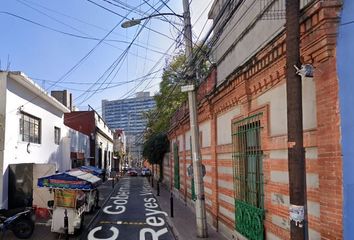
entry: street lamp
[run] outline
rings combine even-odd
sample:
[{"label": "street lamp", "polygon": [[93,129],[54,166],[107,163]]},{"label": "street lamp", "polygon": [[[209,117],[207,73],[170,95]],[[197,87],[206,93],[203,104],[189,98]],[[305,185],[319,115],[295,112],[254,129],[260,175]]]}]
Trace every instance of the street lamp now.
[{"label": "street lamp", "polygon": [[137,25],[141,23],[141,21],[155,17],[161,16],[170,15],[176,16],[180,18],[184,18],[182,17],[184,16],[172,13],[160,13],[158,14],[153,14],[149,16],[138,19],[134,19],[128,20],[122,23],[121,26],[123,28],[128,28]]},{"label": "street lamp", "polygon": [[[195,184],[196,199],[195,204],[196,214],[197,236],[201,238],[208,238],[206,217],[205,202],[204,186],[202,172],[202,163],[200,154],[199,139],[199,133],[197,117],[197,109],[196,96],[195,81],[191,80],[187,86],[183,86],[181,90],[184,92],[188,92],[189,107],[190,115],[190,122],[192,149],[193,168],[194,172],[193,176]],[[184,37],[186,45],[186,54],[187,64],[193,64],[192,49],[192,36],[190,15],[189,4],[189,0],[183,0],[183,8],[184,12],[183,16],[178,14],[170,13],[163,13],[151,15],[140,19],[134,19],[124,22],[121,26],[125,28],[131,27],[141,23],[141,21],[147,19],[158,16],[167,15],[172,15],[177,16],[184,19],[184,25],[185,29],[184,33]],[[192,66],[187,72],[188,78],[195,75],[193,71],[196,69]]]}]

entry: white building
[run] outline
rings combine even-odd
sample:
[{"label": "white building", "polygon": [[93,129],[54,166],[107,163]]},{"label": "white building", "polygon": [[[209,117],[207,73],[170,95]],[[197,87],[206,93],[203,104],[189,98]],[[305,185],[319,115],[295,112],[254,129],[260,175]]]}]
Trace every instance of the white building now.
[{"label": "white building", "polygon": [[94,109],[91,108],[87,111],[75,111],[65,114],[64,123],[71,128],[81,132],[85,134],[90,137],[90,158],[89,165],[98,167],[104,170],[108,175],[112,169],[113,161],[112,163],[113,155],[113,133],[106,123],[101,117]]},{"label": "white building", "polygon": [[[64,125],[64,113],[68,113],[70,110],[48,94],[24,74],[20,72],[0,72],[0,208],[7,208],[9,199],[9,168],[10,164],[21,164],[25,163],[46,164],[54,164],[56,171],[64,171],[71,168],[71,161],[70,156],[72,151],[84,153],[84,155],[89,156],[89,150],[87,144],[89,137],[73,130]],[[36,181],[33,177],[31,181]]]}]

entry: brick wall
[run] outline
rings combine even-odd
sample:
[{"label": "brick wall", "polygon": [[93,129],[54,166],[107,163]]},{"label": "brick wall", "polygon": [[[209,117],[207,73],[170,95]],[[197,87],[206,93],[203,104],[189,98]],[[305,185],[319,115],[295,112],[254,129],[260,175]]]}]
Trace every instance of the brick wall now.
[{"label": "brick wall", "polygon": [[[241,119],[262,111],[261,124],[261,138],[263,154],[264,194],[264,206],[266,211],[264,223],[267,238],[273,239],[290,239],[290,226],[288,214],[289,199],[286,122],[286,103],[285,82],[285,34],[282,33],[255,55],[251,61],[242,66],[226,81],[216,88],[209,88],[209,94],[200,94],[199,106],[198,121],[201,126],[211,126],[207,133],[209,145],[201,148],[202,160],[207,170],[204,180],[207,210],[212,224],[230,238],[240,236],[235,231],[235,217],[231,133],[231,122],[235,119]],[[340,8],[339,1],[316,1],[303,12],[301,28],[301,55],[303,63],[310,63],[316,68],[313,80],[307,79],[303,84],[307,86],[303,91],[304,99],[304,145],[306,152],[307,190],[309,229],[310,239],[342,239],[342,164],[339,127],[338,84],[335,54],[336,30]],[[184,201],[191,202],[190,178],[186,176],[186,167],[191,163],[190,150],[186,146],[189,128],[188,107],[184,104],[172,119],[169,137],[171,141],[179,141],[183,146],[179,151],[181,187],[177,193]],[[173,177],[173,155],[171,150],[169,172]],[[201,134],[205,136],[207,130],[203,127]],[[208,78],[217,76],[212,74]],[[201,91],[206,91],[204,86]]]}]

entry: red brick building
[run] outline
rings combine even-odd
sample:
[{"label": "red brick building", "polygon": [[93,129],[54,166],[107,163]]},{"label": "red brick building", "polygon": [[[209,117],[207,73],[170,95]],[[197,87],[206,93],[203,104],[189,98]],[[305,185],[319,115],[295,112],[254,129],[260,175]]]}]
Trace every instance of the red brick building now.
[{"label": "red brick building", "polygon": [[[227,11],[222,11],[224,1],[215,1],[209,16],[215,20],[220,12],[225,16],[215,23],[214,35],[218,38],[212,48],[212,55],[216,62],[216,66],[198,89],[198,116],[202,162],[207,168],[204,180],[208,221],[216,228],[230,239],[290,239],[289,204],[289,181],[287,156],[287,122],[285,60],[286,49],[284,19],[275,14],[284,11],[284,5],[275,1],[249,1],[234,1]],[[343,189],[339,101],[336,53],[336,36],[341,8],[341,1],[329,1],[309,0],[301,2],[301,53],[302,63],[311,64],[315,69],[313,78],[303,78],[303,127],[304,145],[306,153],[307,202],[310,239],[343,239]],[[191,163],[190,131],[188,109],[188,105],[184,105],[174,115],[169,133],[171,144],[170,160],[164,162],[164,174],[165,180],[180,198],[193,207],[194,190],[191,178],[187,176],[187,168]],[[246,219],[245,214],[250,214],[250,219]]]},{"label": "red brick building", "polygon": [[90,166],[96,166],[104,170],[108,173],[114,168],[113,155],[113,132],[109,128],[100,115],[93,110],[87,111],[76,111],[64,114],[64,124],[69,127],[89,136],[90,138]]}]

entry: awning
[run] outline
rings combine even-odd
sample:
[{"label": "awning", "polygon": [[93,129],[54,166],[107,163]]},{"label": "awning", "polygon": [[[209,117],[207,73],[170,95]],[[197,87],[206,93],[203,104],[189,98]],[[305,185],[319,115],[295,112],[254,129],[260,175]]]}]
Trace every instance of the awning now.
[{"label": "awning", "polygon": [[82,166],[78,168],[82,171],[87,172],[88,172],[97,176],[101,175],[103,174],[103,170],[97,167],[93,166]]},{"label": "awning", "polygon": [[38,181],[37,185],[40,187],[45,187],[57,189],[71,189],[90,190],[95,188],[101,183],[101,179],[98,177],[90,173],[78,170],[73,170],[75,171],[70,171],[56,174],[44,177],[38,179]]}]

